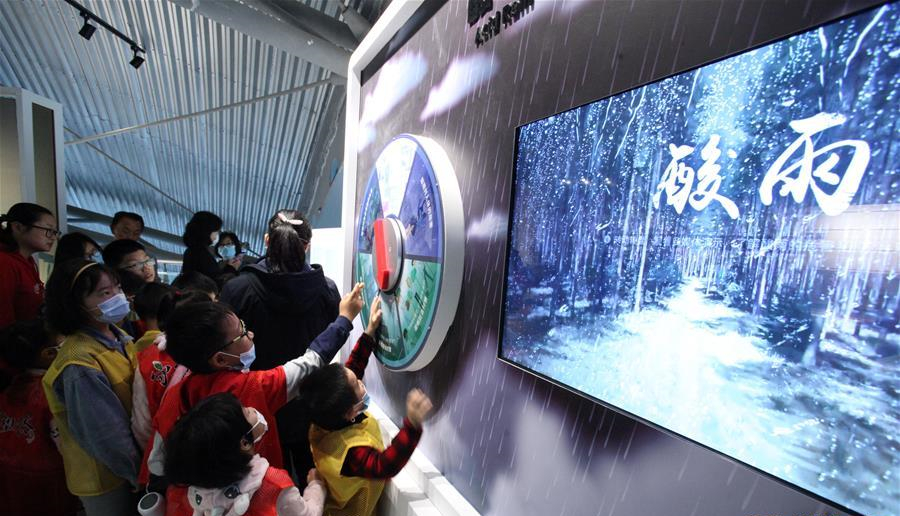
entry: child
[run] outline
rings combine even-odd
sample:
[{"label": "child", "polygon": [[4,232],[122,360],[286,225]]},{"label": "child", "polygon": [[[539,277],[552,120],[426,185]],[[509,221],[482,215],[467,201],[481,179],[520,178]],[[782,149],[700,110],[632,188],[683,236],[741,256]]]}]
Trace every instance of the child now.
[{"label": "child", "polygon": [[114,514],[130,514],[134,509],[132,487],[136,486],[141,455],[130,428],[133,376],[137,364],[131,337],[115,326],[130,310],[129,304],[119,285],[115,271],[96,262],[74,259],[61,264],[52,274],[47,285],[47,315],[51,328],[67,336],[64,344],[43,378],[43,385],[49,406],[60,432],[60,448],[63,458],[69,491],[81,498],[87,516]]},{"label": "child", "polygon": [[0,330],[18,321],[32,320],[39,315],[41,305],[44,300],[44,285],[40,278],[37,264],[34,257],[37,253],[50,251],[59,235],[56,218],[47,208],[31,203],[17,203],[10,208],[7,214],[0,214]]},{"label": "child", "polygon": [[[160,331],[165,328],[165,322],[176,306],[193,302],[209,302],[211,293],[199,291],[169,291],[159,303],[157,323],[159,330],[152,343],[137,354],[138,367],[134,379],[132,401],[132,430],[142,450],[146,450],[152,434],[152,420],[156,413],[165,391],[185,377],[189,372],[187,368],[178,364],[166,350],[167,346],[165,334]],[[147,470],[143,468],[138,481],[145,485],[149,479]],[[146,288],[156,286],[149,284]]]},{"label": "child", "polygon": [[302,495],[294,485],[287,471],[271,466],[267,460],[256,453],[256,445],[267,440],[268,423],[258,410],[243,406],[232,393],[217,393],[201,401],[176,423],[165,442],[166,449],[165,474],[171,482],[188,487],[184,504],[189,503],[195,514],[241,514],[245,516],[275,515],[280,516],[321,516],[326,490],[315,469],[311,469],[307,475],[307,486]]},{"label": "child", "polygon": [[[116,271],[123,291],[130,301],[147,285],[157,282],[156,261],[148,255],[143,245],[134,240],[120,239],[109,243],[102,251],[102,260],[104,264]],[[127,314],[126,318],[117,324],[134,339],[141,339],[146,329],[136,312],[132,310]]]},{"label": "child", "polygon": [[[165,334],[161,332],[149,347],[138,353],[138,368],[135,375],[133,390],[132,430],[139,445],[144,453],[152,446],[151,439],[153,434],[152,421],[158,409],[165,392],[191,372],[185,366],[177,364],[168,352]],[[188,303],[215,300],[218,293],[218,288],[214,281],[199,273],[180,274],[173,283],[175,290],[170,289],[160,302],[157,315],[159,328],[164,331],[166,322],[177,306]],[[141,485],[147,484],[164,491],[156,479],[152,478],[146,464],[143,460],[138,480]]]},{"label": "child", "polygon": [[[219,392],[232,392],[245,405],[255,407],[267,421],[275,421],[275,412],[296,395],[299,381],[311,372],[327,363],[342,346],[352,328],[351,320],[357,316],[362,306],[361,291],[364,284],[360,283],[341,300],[338,319],[313,341],[305,354],[275,368],[263,371],[248,371],[254,359],[253,334],[225,305],[213,302],[193,303],[179,306],[166,322],[167,350],[176,361],[189,369],[191,374],[167,391],[153,420],[154,434],[152,444],[144,457],[150,474],[161,476],[165,453],[163,441],[179,418],[202,399]],[[283,467],[280,441],[277,429],[273,428],[268,439],[259,446],[259,454],[277,468]],[[169,506],[166,514],[190,513],[190,508]],[[169,487],[168,505],[181,498]]]},{"label": "child", "polygon": [[[165,333],[159,333],[152,344],[138,353],[138,369],[135,375],[133,391],[132,431],[142,450],[146,451],[152,433],[152,422],[166,389],[177,383],[189,372],[187,368],[176,363],[166,349]],[[218,294],[218,288],[214,281],[199,273],[180,274],[173,283],[173,288],[168,291],[159,304],[157,312],[157,324],[162,332],[165,327],[165,322],[177,306],[188,302],[215,300]],[[146,485],[150,480],[149,471],[142,465],[139,482]]]},{"label": "child", "polygon": [[204,275],[198,272],[189,272],[179,274],[173,281],[171,285],[174,289],[184,292],[187,291],[201,291],[209,294],[210,299],[214,301],[218,299],[219,292],[219,288],[215,281]]},{"label": "child", "polygon": [[57,354],[59,346],[54,338],[45,328],[42,319],[26,322],[19,322],[5,330],[0,338],[0,349],[9,364],[22,371],[4,391],[0,392],[0,497],[3,501],[3,513],[19,516],[74,515],[79,508],[78,500],[67,491],[63,462],[53,438],[58,437],[41,383],[42,376]]},{"label": "child", "polygon": [[369,397],[361,380],[370,355],[375,345],[375,335],[381,320],[380,297],[372,304],[372,313],[367,329],[354,348],[345,365],[331,364],[312,373],[301,384],[301,397],[309,408],[313,424],[310,429],[310,440],[314,461],[329,490],[324,513],[329,516],[357,515],[366,516],[373,514],[386,480],[395,476],[405,465],[416,447],[422,432],[421,426],[432,407],[431,400],[416,388],[409,392],[407,399],[407,415],[403,422],[403,427],[385,451],[378,423],[365,411],[368,406]]},{"label": "child", "polygon": [[145,349],[153,343],[161,332],[159,326],[158,317],[158,313],[162,299],[168,293],[170,289],[167,285],[160,283],[151,283],[144,286],[136,296],[134,300],[134,309],[144,327],[144,333],[141,338],[135,342],[135,350],[139,353]]}]

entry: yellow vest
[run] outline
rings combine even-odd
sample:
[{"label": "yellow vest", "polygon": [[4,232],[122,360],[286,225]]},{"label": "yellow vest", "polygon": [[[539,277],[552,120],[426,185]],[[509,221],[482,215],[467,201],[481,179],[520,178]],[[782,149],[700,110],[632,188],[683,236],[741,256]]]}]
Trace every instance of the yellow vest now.
[{"label": "yellow vest", "polygon": [[105,466],[86,453],[77,442],[69,430],[66,406],[58,399],[52,385],[68,365],[79,365],[95,369],[103,373],[128,414],[132,412],[132,383],[137,362],[133,344],[125,345],[127,357],[118,351],[109,349],[89,335],[79,332],[66,338],[60,351],[43,378],[43,385],[50,409],[59,430],[60,437],[59,448],[63,458],[68,489],[77,496],[95,496],[104,494],[121,486],[126,481],[116,476]]},{"label": "yellow vest", "polygon": [[134,342],[135,353],[139,353],[151,345],[155,341],[156,337],[161,334],[161,330],[147,330],[141,338]]},{"label": "yellow vest", "polygon": [[384,447],[379,426],[374,417],[367,413],[366,418],[360,423],[335,431],[328,431],[314,424],[310,427],[309,438],[316,467],[325,480],[328,490],[323,516],[369,516],[373,514],[378,500],[384,488],[386,481],[355,477],[348,477],[340,474],[346,456],[350,448],[358,446],[367,446],[383,451]]}]

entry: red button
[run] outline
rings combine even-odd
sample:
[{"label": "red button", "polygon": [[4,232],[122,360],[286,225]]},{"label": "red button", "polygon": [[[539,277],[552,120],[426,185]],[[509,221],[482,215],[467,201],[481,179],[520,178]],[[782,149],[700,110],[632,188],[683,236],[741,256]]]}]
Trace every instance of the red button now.
[{"label": "red button", "polygon": [[391,271],[388,265],[389,261],[388,257],[389,253],[387,246],[387,241],[385,233],[386,229],[384,219],[379,219],[374,222],[375,258],[377,267],[376,278],[376,282],[381,290],[387,290]]}]

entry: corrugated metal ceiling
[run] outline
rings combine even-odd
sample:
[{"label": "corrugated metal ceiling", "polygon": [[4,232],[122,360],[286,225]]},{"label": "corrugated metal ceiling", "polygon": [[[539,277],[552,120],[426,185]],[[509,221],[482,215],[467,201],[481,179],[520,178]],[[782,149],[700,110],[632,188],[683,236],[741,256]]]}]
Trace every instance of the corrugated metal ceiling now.
[{"label": "corrugated metal ceiling", "polygon": [[[247,100],[329,78],[332,73],[164,0],[83,1],[86,7],[145,47],[147,62],[137,71],[127,64],[132,55],[127,45],[101,29],[88,42],[77,34],[83,22],[75,9],[61,1],[0,1],[0,85],[24,88],[63,104],[67,140]],[[333,84],[324,84],[304,91],[191,119],[173,122],[65,148],[66,183],[69,205],[108,215],[122,209],[142,213],[148,226],[179,236],[192,211],[209,209],[223,217],[226,228],[234,230],[260,252],[265,221],[277,207],[297,207],[319,117],[335,90]],[[306,4],[332,17],[338,17],[339,1],[306,0]],[[388,2],[357,0],[353,4],[372,19]],[[164,250],[181,251],[175,242],[149,238],[150,243]],[[108,232],[101,224],[75,223],[87,229]]]}]

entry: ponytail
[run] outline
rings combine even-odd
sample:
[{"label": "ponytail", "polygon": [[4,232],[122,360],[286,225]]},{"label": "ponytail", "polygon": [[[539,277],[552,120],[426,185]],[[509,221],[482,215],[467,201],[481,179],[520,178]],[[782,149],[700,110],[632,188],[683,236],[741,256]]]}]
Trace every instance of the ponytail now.
[{"label": "ponytail", "polygon": [[312,229],[307,218],[300,211],[283,209],[278,211],[269,221],[268,228],[268,246],[266,258],[269,269],[275,273],[300,272],[305,268],[306,263],[305,248],[312,238]]},{"label": "ponytail", "polygon": [[8,250],[13,251],[18,250],[19,245],[14,237],[11,226],[11,222],[17,222],[27,226],[32,225],[39,220],[41,216],[46,215],[54,216],[51,211],[39,205],[31,203],[16,203],[9,209],[7,214],[0,215],[0,244]]}]

